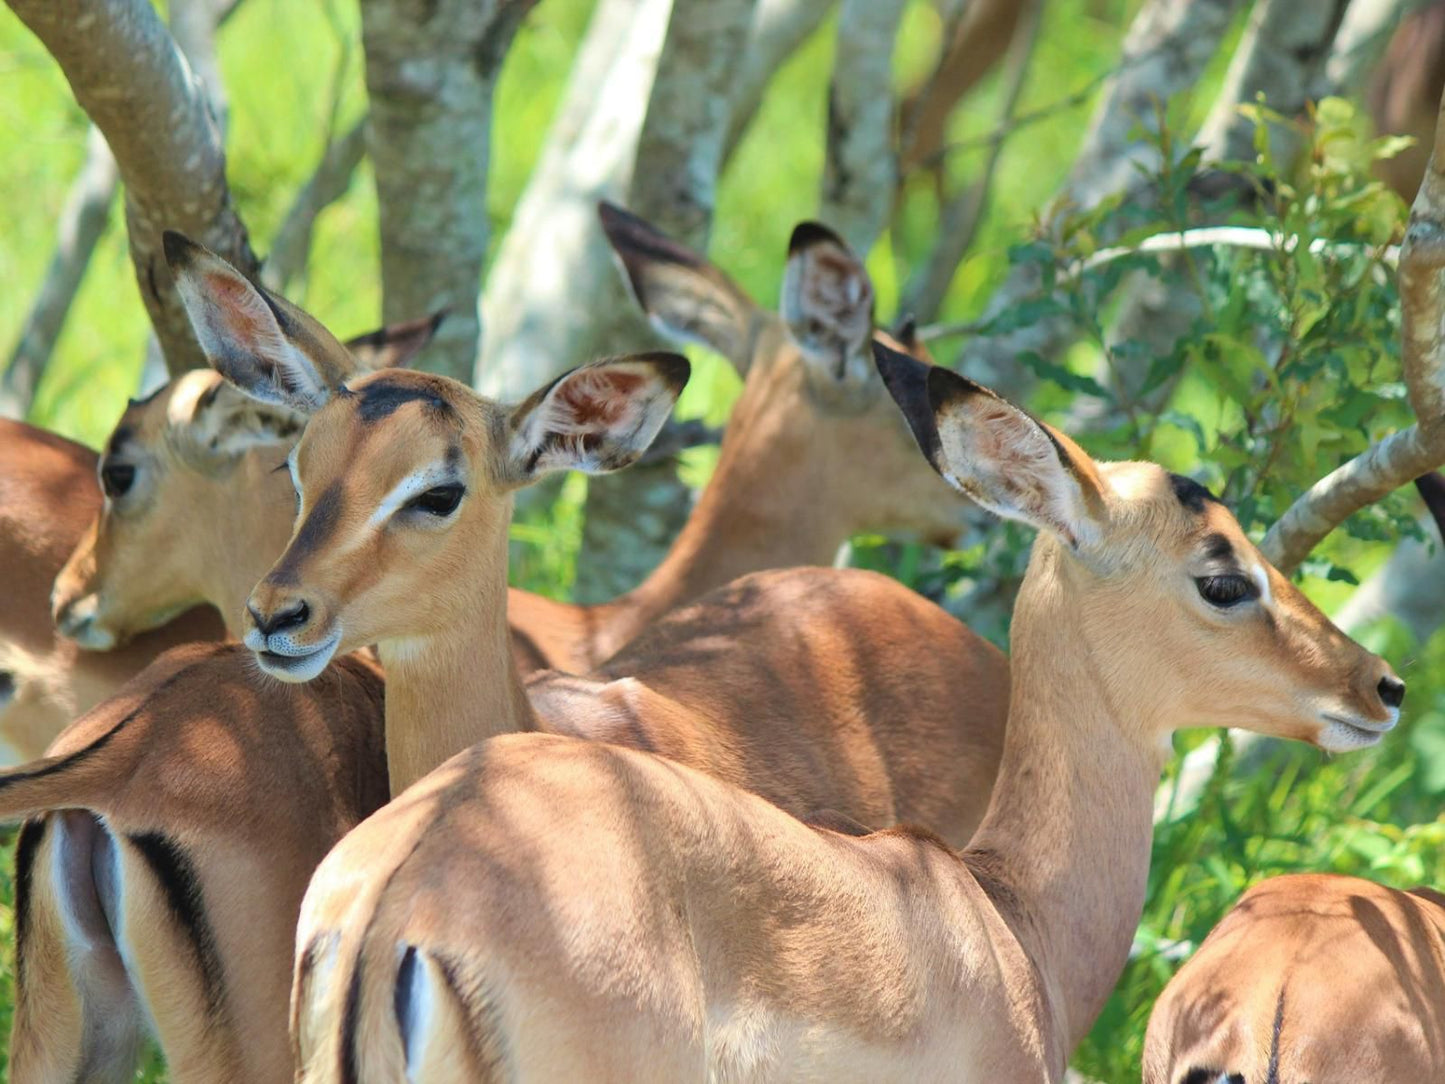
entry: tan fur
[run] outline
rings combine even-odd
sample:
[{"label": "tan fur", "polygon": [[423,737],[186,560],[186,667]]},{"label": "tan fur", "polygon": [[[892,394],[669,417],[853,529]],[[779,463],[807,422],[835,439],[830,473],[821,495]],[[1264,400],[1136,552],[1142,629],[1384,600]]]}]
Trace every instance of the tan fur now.
[{"label": "tan fur", "polygon": [[[168,1059],[171,1080],[215,1084],[287,1081],[292,1071],[283,1037],[295,919],[310,872],[332,844],[387,799],[382,742],[382,684],[377,670],[359,658],[342,659],[311,687],[287,686],[265,677],[241,645],[197,645],[170,650],[116,695],[66,729],[42,761],[0,776],[0,820],[36,817],[23,831],[42,834],[31,859],[22,862],[16,909],[28,917],[18,930],[17,1002],[10,1049],[14,1080],[131,1080],[140,1037],[152,1028]],[[200,897],[190,900],[207,934],[213,980],[164,883],[136,840],[153,832],[184,857]],[[90,915],[90,936],[67,934],[76,913]],[[105,888],[103,871],[120,870],[115,887]]]},{"label": "tan fur", "polygon": [[1366,96],[1376,129],[1382,134],[1408,135],[1415,138],[1414,145],[1374,165],[1374,172],[1408,204],[1419,192],[1433,146],[1442,91],[1445,86],[1445,1],[1435,0],[1403,14],[1380,64],[1373,75]]},{"label": "tan fur", "polygon": [[[988,815],[967,851],[953,854],[933,835],[901,828],[858,839],[805,825],[774,805],[678,762],[615,746],[539,735],[504,736],[462,751],[348,836],[319,867],[304,904],[297,942],[327,959],[326,980],[298,981],[295,1008],[304,1081],[398,1081],[404,1059],[438,1047],[472,1052],[474,1080],[761,1081],[1061,1081],[1069,1053],[1094,1021],[1125,961],[1145,896],[1153,792],[1174,728],[1228,723],[1341,748],[1377,739],[1324,719],[1323,705],[1377,731],[1394,723],[1377,687],[1390,668],[1337,631],[1282,575],[1268,570],[1269,599],[1233,612],[1211,608],[1190,578],[1207,573],[1211,535],[1222,535],[1242,565],[1268,568],[1227,510],[1212,502],[1186,508],[1165,472],[1150,464],[1095,464],[1061,440],[1056,464],[1017,458],[992,465],[1043,473],[1038,491],[1083,490],[1068,507],[1008,509],[1031,522],[1071,513],[1078,551],[1048,533],[1038,539],[1014,618],[1013,691],[1003,763]],[[1010,407],[948,387],[936,422],[946,439],[930,451],[952,478],[975,478],[974,467],[947,459],[953,428],[1037,425]],[[396,985],[406,952],[435,962],[446,983]],[[567,721],[579,733],[606,711],[577,705]],[[779,735],[757,735],[756,755],[765,763]],[[698,681],[719,660],[695,647]],[[430,671],[435,695],[451,699],[440,670]],[[950,695],[961,714],[972,706],[962,687]],[[982,492],[997,507],[1009,490]]]},{"label": "tan fur", "polygon": [[89,652],[56,635],[50,616],[51,582],[99,512],[101,498],[96,482],[96,454],[85,447],[23,423],[0,419],[0,615],[0,674],[8,674],[13,690],[8,697],[0,693],[0,742],[5,747],[0,762],[17,762],[37,758],[67,723],[107,697],[170,645],[219,637],[221,630],[213,613],[190,613],[112,653]]},{"label": "tan fur", "polygon": [[1247,1082],[1274,1080],[1281,1084],[1445,1080],[1445,896],[1425,888],[1403,893],[1359,878],[1309,874],[1270,878],[1247,891],[1165,989],[1151,1014],[1145,1048],[1145,1084],[1181,1084],[1191,1070],[1207,1071],[1211,1082],[1220,1075],[1242,1074]]}]

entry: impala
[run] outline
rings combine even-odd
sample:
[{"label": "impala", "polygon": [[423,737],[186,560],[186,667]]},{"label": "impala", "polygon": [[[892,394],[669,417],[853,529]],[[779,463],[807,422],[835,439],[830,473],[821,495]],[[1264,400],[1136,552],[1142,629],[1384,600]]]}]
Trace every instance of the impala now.
[{"label": "impala", "polygon": [[1445,1080],[1445,896],[1424,887],[1405,892],[1353,877],[1307,874],[1270,878],[1249,889],[1170,982],[1153,1009],[1145,1039],[1145,1084],[1204,1084],[1275,1081],[1279,1084],[1325,1084],[1334,1080],[1377,1083]]},{"label": "impala", "polygon": [[[667,558],[639,588],[604,606],[578,606],[513,589],[507,602],[514,654],[524,673],[548,666],[582,673],[608,658],[661,615],[750,571],[831,562],[840,544],[857,532],[895,530],[948,541],[962,525],[965,502],[941,499],[866,354],[872,330],[873,289],[861,264],[831,232],[810,223],[793,232],[780,316],[760,309],[715,266],[618,208],[603,204],[601,218],[641,305],[664,332],[706,344],[726,357],[746,380],[731,416],[717,468]],[[55,611],[61,629],[99,646],[149,626],[160,612],[183,601],[215,604],[238,637],[246,596],[284,549],[296,508],[291,479],[280,465],[300,426],[298,417],[284,406],[247,399],[209,370],[188,375],[121,417],[102,466],[111,499],[55,584]],[[424,342],[425,325],[412,325],[413,334],[349,372],[395,364]]]},{"label": "impala", "polygon": [[[1175,728],[1229,722],[1341,752],[1374,744],[1396,721],[1404,687],[1387,665],[1342,634],[1262,557],[1227,510],[1198,485],[1149,463],[1096,463],[1066,437],[963,378],[879,347],[880,365],[934,468],[985,508],[1041,529],[1013,617],[1012,695],[1003,763],[985,823],[961,854],[924,829],[894,828],[858,838],[802,823],[758,796],[651,753],[548,735],[504,736],[463,751],[349,834],[323,862],[308,891],[300,922],[292,1024],[305,1081],[723,1080],[1058,1081],[1124,965],[1143,904],[1150,845],[1152,796]],[[308,447],[345,414],[322,408],[301,444]],[[262,585],[263,615],[297,595]],[[296,653],[330,626],[322,621],[286,646]],[[321,593],[307,596],[346,626],[347,614]]]},{"label": "impala", "polygon": [[23,423],[0,419],[0,583],[4,584],[0,616],[0,762],[11,763],[37,758],[65,725],[113,693],[166,647],[183,642],[219,637],[221,630],[213,615],[199,612],[185,616],[111,654],[84,651],[71,641],[57,636],[50,619],[50,585],[101,506],[95,453],[81,445]]}]

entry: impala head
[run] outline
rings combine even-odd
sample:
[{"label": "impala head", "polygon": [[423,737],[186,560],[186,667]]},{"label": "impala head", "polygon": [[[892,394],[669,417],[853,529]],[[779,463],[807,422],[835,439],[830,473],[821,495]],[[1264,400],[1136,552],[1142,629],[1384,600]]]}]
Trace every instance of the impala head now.
[{"label": "impala head", "polygon": [[[283,402],[259,402],[226,383],[215,370],[194,370],[174,379],[144,400],[131,402],[108,440],[98,467],[105,503],[57,578],[52,591],[52,612],[59,631],[90,649],[105,650],[206,600],[203,586],[220,555],[206,545],[207,533],[241,504],[248,516],[273,520],[279,548],[296,513],[293,496],[282,488],[251,486],[238,473],[245,457],[261,449],[263,468],[281,467],[304,424],[304,417]],[[199,312],[202,344],[211,356],[229,340],[216,329],[225,322],[248,318],[246,304],[267,306],[292,349],[315,359],[316,369],[342,377],[405,363],[429,341],[440,318],[435,317],[387,327],[341,344],[310,317],[205,253],[177,274],[191,312]]]},{"label": "impala head", "polygon": [[[476,599],[459,585],[479,580],[505,585],[506,538],[513,491],[554,470],[611,471],[636,460],[656,436],[688,378],[688,362],[675,354],[645,354],[597,362],[566,373],[513,408],[482,398],[457,381],[418,372],[390,370],[349,379],[341,366],[321,364],[284,331],[289,314],[244,293],[218,257],[174,234],[167,234],[167,256],[181,281],[203,281],[205,305],[187,309],[216,341],[206,354],[227,381],[256,400],[285,407],[308,420],[287,461],[300,507],[290,544],[248,599],[245,638],[266,671],[283,680],[304,681],[318,675],[334,655],[374,643],[406,645],[464,621]],[[213,310],[235,303],[236,317]]]},{"label": "impala head", "polygon": [[931,464],[950,483],[993,512],[1041,529],[1018,605],[1088,641],[1098,676],[1113,703],[1126,706],[1160,737],[1177,728],[1229,725],[1308,742],[1338,753],[1374,744],[1396,723],[1405,687],[1386,663],[1348,638],[1259,553],[1230,512],[1200,485],[1148,462],[1096,463],[1069,438],[951,370],[925,367],[905,356],[880,347],[878,366]]},{"label": "impala head", "polygon": [[922,347],[898,343],[874,330],[874,290],[864,266],[837,235],[820,224],[805,222],[793,230],[779,314],[761,309],[722,271],[641,219],[613,205],[600,206],[603,227],[624,268],[637,301],[659,330],[678,341],[700,343],[725,356],[744,379],[744,390],[733,410],[729,429],[748,434],[747,445],[762,483],[778,488],[777,499],[808,505],[807,512],[837,518],[840,535],[886,530],[912,533],[931,541],[952,542],[964,525],[966,502],[940,501],[936,481],[922,462],[873,365],[869,346],[875,337],[923,356]]}]

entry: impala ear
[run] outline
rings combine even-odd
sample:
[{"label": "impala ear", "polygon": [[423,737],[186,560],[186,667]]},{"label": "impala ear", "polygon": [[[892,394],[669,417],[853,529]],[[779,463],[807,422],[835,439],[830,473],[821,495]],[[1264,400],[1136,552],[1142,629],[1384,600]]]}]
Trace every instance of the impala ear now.
[{"label": "impala ear", "polygon": [[179,438],[179,447],[199,454],[202,461],[225,460],[255,446],[288,443],[298,438],[306,419],[288,408],[258,400],[242,392],[211,370],[192,370],[179,377],[167,404],[167,421]]},{"label": "impala ear", "polygon": [[868,380],[873,366],[867,349],[873,333],[874,289],[863,265],[838,235],[815,221],[798,224],[790,240],[788,261],[779,310],[789,334],[807,360],[825,369],[835,379]]},{"label": "impala ear", "polygon": [[630,465],[647,449],[665,422],[690,375],[689,362],[678,354],[646,353],[599,361],[568,372],[515,408],[509,418],[509,446],[505,482],[517,486],[529,484],[542,474],[554,470],[576,469],[591,473],[603,473]]},{"label": "impala ear", "polygon": [[613,204],[599,203],[599,215],[604,233],[620,261],[638,305],[662,334],[677,342],[700,344],[724,356],[743,377],[748,370],[752,323],[758,308],[730,278],[700,255],[668,237],[646,221]]},{"label": "impala ear", "polygon": [[310,415],[329,399],[333,389],[321,367],[287,335],[285,327],[296,322],[293,314],[280,302],[217,255],[174,231],[165,231],[162,244],[181,299],[207,360],[222,376],[253,398]]},{"label": "impala ear", "polygon": [[1071,440],[990,391],[946,368],[926,365],[876,342],[873,347],[884,383],[904,414],[926,458],[949,483],[993,513],[1054,532],[1073,548],[1088,547],[1098,538],[1105,514],[1101,479],[1094,461]]},{"label": "impala ear", "polygon": [[351,338],[343,343],[360,370],[371,371],[394,367],[407,367],[431,341],[448,312],[444,309],[426,317],[386,325],[374,331]]}]

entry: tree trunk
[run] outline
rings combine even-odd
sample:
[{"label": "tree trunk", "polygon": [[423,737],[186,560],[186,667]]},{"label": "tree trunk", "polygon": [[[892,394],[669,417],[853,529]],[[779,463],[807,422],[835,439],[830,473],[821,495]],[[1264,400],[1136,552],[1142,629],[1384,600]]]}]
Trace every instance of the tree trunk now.
[{"label": "tree trunk", "polygon": [[22,21],[38,36],[58,62],[80,104],[111,146],[124,186],[131,255],[142,296],[171,374],[205,364],[160,251],[161,231],[175,228],[209,247],[246,273],[256,273],[257,263],[244,227],[232,205],[220,136],[205,95],[170,35],[147,0],[6,0]]},{"label": "tree trunk", "polygon": [[445,308],[450,314],[419,361],[419,367],[470,382],[479,344],[478,298],[489,233],[486,202],[493,92],[502,61],[518,26],[536,0],[362,0],[361,13],[370,113],[367,149],[374,165],[379,205],[384,321],[409,319]]}]

